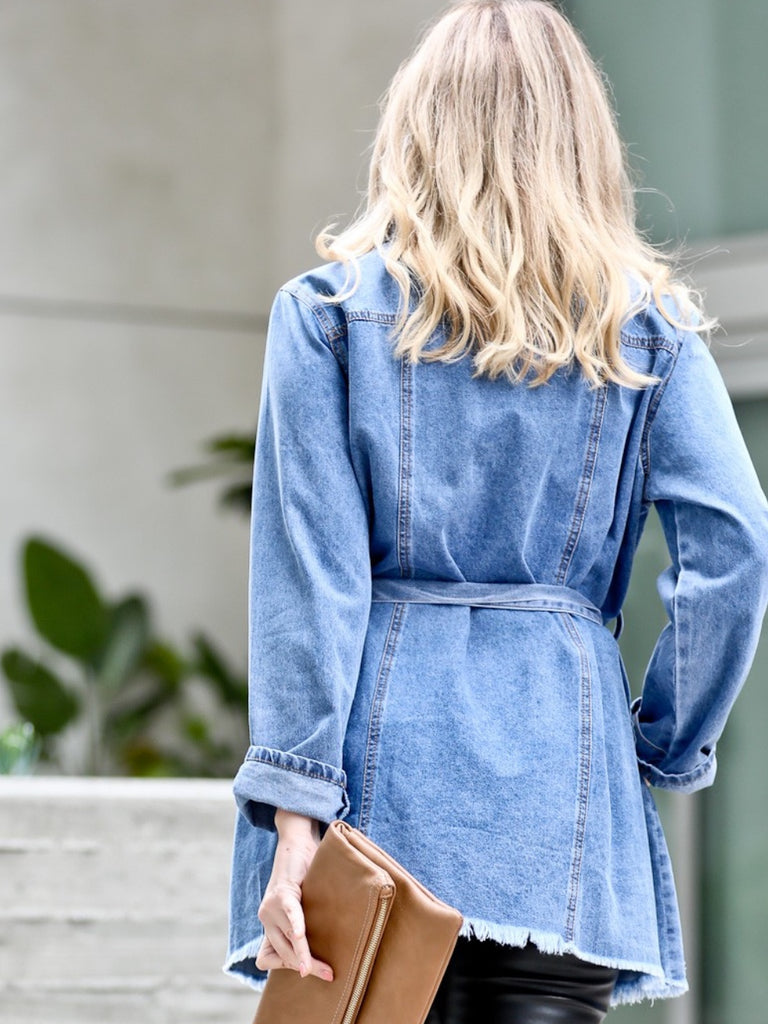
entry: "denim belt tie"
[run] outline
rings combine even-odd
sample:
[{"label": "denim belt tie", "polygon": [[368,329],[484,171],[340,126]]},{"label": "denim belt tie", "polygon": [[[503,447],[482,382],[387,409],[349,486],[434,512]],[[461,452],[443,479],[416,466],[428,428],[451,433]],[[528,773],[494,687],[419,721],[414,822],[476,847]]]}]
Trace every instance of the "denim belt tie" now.
[{"label": "denim belt tie", "polygon": [[[564,612],[581,616],[602,625],[606,622],[601,611],[580,592],[567,586],[535,583],[508,583],[461,581],[399,577],[372,577],[372,602],[404,602],[434,604],[459,604],[490,608]],[[618,637],[621,631],[622,619],[619,612],[613,636]]]}]

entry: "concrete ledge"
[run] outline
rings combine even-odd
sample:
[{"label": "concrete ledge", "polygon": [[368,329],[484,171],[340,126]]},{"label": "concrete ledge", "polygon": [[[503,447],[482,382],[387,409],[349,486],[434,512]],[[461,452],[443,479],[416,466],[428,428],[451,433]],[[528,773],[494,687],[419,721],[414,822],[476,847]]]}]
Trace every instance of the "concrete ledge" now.
[{"label": "concrete ledge", "polygon": [[33,798],[43,799],[62,798],[107,798],[192,801],[201,799],[225,802],[233,807],[231,781],[222,779],[190,779],[166,778],[158,779],[125,777],[53,776],[34,775],[30,776],[0,776],[0,796],[5,800]]},{"label": "concrete ledge", "polygon": [[168,780],[31,776],[0,778],[0,1024],[111,1024],[115,1022],[155,1024],[251,1021],[258,1001],[253,992],[224,976],[220,969],[226,954],[228,894],[232,836],[237,813],[229,780]]}]

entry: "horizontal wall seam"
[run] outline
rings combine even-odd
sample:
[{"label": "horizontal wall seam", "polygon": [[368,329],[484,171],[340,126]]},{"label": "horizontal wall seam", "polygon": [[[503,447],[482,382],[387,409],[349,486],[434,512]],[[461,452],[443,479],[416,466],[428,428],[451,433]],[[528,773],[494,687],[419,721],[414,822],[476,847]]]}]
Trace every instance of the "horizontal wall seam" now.
[{"label": "horizontal wall seam", "polygon": [[8,295],[0,294],[0,315],[20,316],[66,320],[214,330],[232,333],[263,334],[267,331],[268,315],[224,310],[209,310],[179,307],[45,298]]}]

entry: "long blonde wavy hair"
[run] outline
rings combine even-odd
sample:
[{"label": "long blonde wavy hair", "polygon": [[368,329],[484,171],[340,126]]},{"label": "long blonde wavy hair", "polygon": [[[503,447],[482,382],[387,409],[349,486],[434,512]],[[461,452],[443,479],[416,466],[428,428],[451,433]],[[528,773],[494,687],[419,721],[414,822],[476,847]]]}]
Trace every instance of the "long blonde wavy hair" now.
[{"label": "long blonde wavy hair", "polygon": [[[594,387],[610,381],[639,388],[656,380],[634,370],[620,355],[620,329],[630,316],[653,298],[668,322],[701,332],[717,324],[702,314],[699,293],[673,276],[676,256],[656,250],[636,229],[635,189],[604,78],[572,25],[546,0],[463,0],[450,6],[427,30],[412,55],[401,64],[380,102],[381,115],[373,144],[365,204],[347,228],[334,235],[332,223],[317,235],[314,246],[321,257],[347,263],[345,284],[329,301],[340,301],[354,292],[361,278],[356,258],[377,247],[400,288],[402,301],[394,331],[394,354],[412,359],[456,361],[472,349],[475,375],[506,376],[541,385],[560,367],[576,359]],[[424,349],[440,322],[448,324],[443,345]],[[641,286],[632,303],[628,274]],[[666,309],[664,296],[672,296],[677,310]]]}]

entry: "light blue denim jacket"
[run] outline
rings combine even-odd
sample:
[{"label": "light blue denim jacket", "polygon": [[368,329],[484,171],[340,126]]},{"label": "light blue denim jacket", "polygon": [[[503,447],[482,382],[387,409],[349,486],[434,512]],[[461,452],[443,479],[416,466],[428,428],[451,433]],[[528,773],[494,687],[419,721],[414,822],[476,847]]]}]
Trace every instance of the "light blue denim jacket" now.
[{"label": "light blue denim jacket", "polygon": [[[360,259],[361,286],[339,306],[321,301],[344,282],[343,265],[333,262],[300,275],[280,288],[271,311],[259,411],[251,525],[249,596],[249,747],[236,777],[229,945],[223,969],[260,991],[267,977],[253,963],[264,933],[256,915],[273,865],[276,806],[329,821],[346,817],[464,915],[463,933],[519,945],[530,937],[545,951],[568,951],[620,969],[613,1003],[680,994],[687,986],[672,870],[650,785],[691,792],[714,781],[716,742],[753,659],[768,595],[768,508],[714,360],[699,335],[673,328],[652,304],[625,325],[621,348],[629,363],[662,379],[649,389],[590,388],[577,368],[563,370],[538,389],[471,376],[471,359],[414,364],[393,358],[389,338],[400,295],[377,250]],[[638,541],[651,503],[659,510],[672,562],[658,582],[669,621],[659,637],[638,699],[633,705],[612,622],[621,610]]]}]

